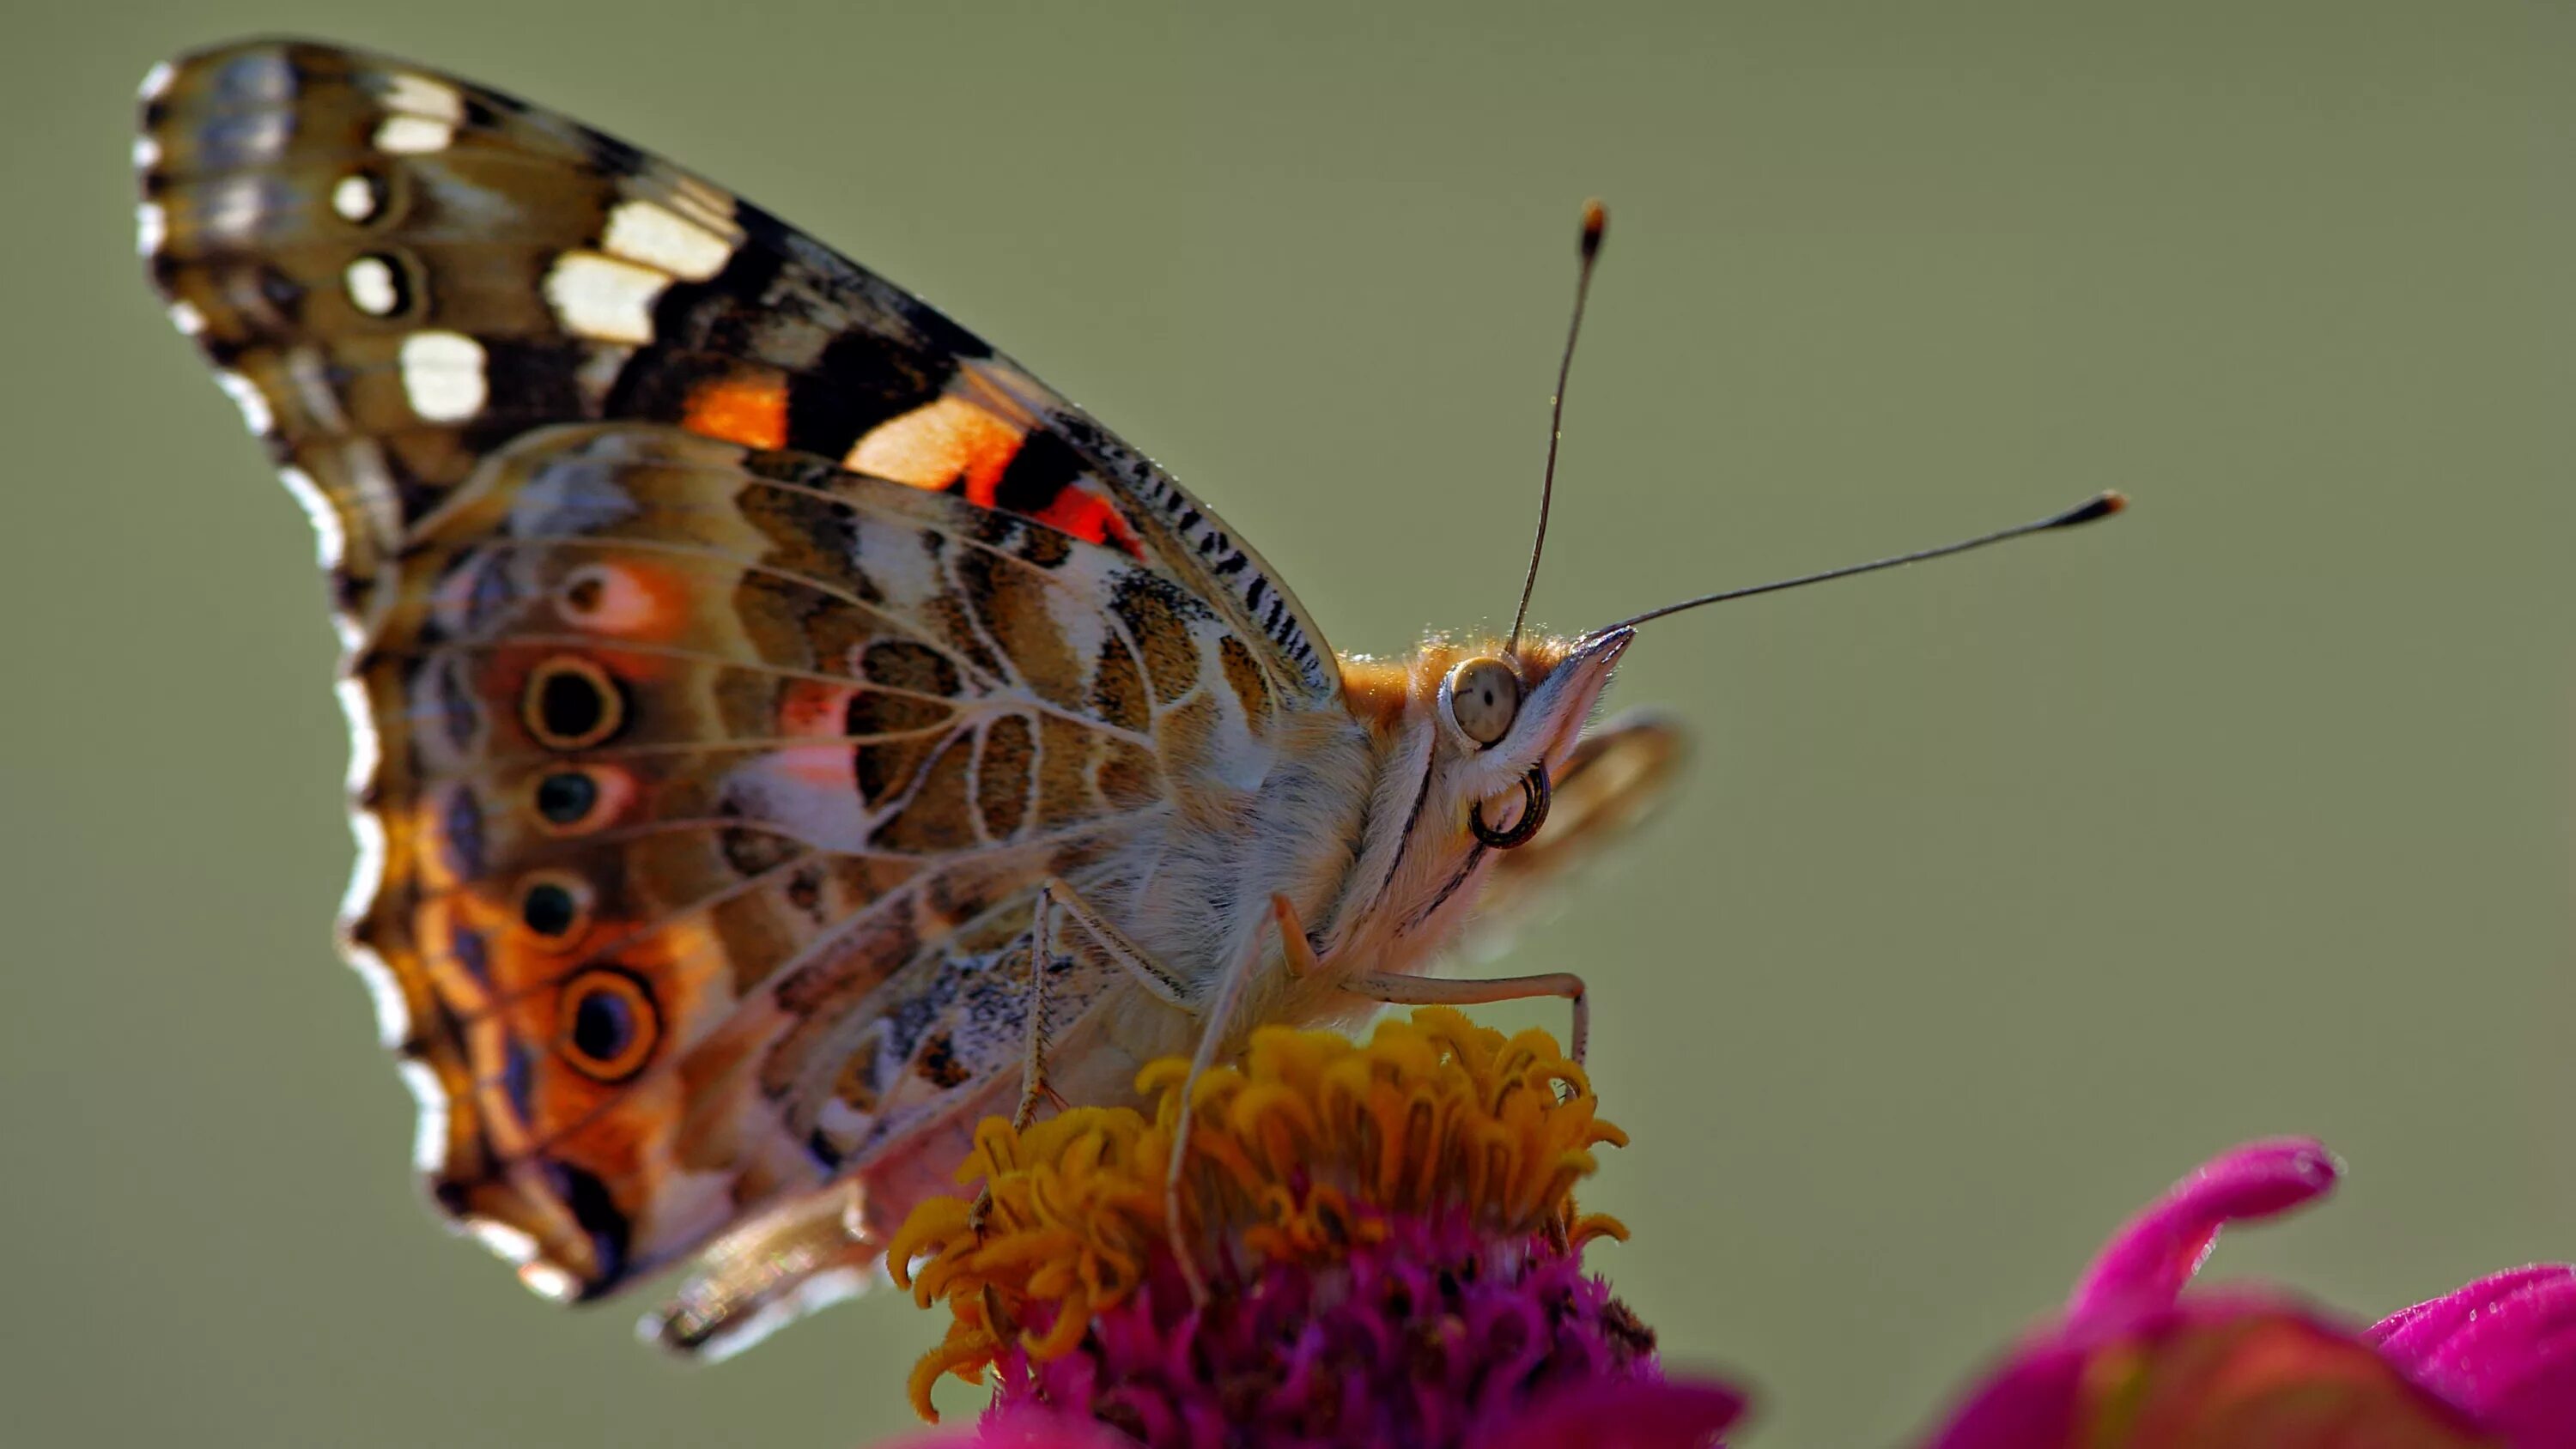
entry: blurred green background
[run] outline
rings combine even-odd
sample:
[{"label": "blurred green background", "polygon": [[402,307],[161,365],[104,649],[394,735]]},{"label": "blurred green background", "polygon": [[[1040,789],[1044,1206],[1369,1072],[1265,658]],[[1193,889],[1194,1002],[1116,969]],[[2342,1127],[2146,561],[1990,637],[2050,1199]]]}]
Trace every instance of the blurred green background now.
[{"label": "blurred green background", "polygon": [[1609,197],[1615,222],[1573,391],[1541,619],[1578,627],[1684,594],[1940,540],[2125,487],[2130,517],[1993,555],[1672,620],[1647,631],[1613,697],[1686,716],[1703,746],[1674,810],[1516,942],[1517,968],[1580,967],[1597,983],[1596,1074],[1610,1114],[1635,1134],[1588,1197],[1636,1230],[1597,1257],[1681,1362],[1744,1373],[1764,1394],[1754,1446],[1890,1444],[2064,1287],[2113,1222],[2200,1157],[2255,1133],[2321,1133],[2354,1167],[2327,1209],[2231,1240],[2217,1271],[2278,1276],[2366,1317],[2508,1262],[2576,1255],[2576,1002],[2570,920],[2576,646],[2569,463],[2576,454],[2576,13],[2540,4],[2306,3],[1271,7],[191,2],[14,8],[0,68],[7,222],[0,612],[10,684],[0,723],[0,1138],[1,1402],[21,1443],[846,1445],[901,1426],[901,1374],[940,1326],[888,1293],[708,1371],[664,1361],[628,1336],[640,1300],[567,1315],[434,1228],[405,1171],[411,1111],[326,936],[347,865],[329,637],[306,524],[137,276],[127,174],[132,86],[156,57],[244,31],[306,31],[397,53],[548,103],[701,169],[942,304],[1153,452],[1261,544],[1344,650],[1400,650],[1423,628],[1507,619],[1523,559],[1581,198]]}]

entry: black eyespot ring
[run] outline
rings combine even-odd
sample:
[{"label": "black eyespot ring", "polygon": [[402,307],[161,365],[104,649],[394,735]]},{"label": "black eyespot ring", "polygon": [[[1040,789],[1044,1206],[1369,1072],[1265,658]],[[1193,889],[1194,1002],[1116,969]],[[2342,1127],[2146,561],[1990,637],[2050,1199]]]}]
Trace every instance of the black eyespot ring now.
[{"label": "black eyespot ring", "polygon": [[546,659],[528,673],[520,709],[524,726],[539,744],[554,750],[577,750],[595,746],[614,736],[627,722],[628,709],[622,685],[605,669],[590,659],[568,654]]},{"label": "black eyespot ring", "polygon": [[574,1068],[595,1081],[613,1085],[637,1076],[651,1058],[662,1031],[658,1009],[646,984],[624,971],[598,968],[581,974],[566,984],[559,999],[558,1051]]},{"label": "black eyespot ring", "polygon": [[1482,817],[1480,800],[1471,805],[1469,826],[1476,839],[1485,846],[1499,850],[1512,849],[1527,843],[1544,824],[1552,799],[1552,790],[1545,766],[1543,762],[1532,766],[1521,781],[1525,806],[1520,819],[1508,830],[1498,831],[1487,825]]}]

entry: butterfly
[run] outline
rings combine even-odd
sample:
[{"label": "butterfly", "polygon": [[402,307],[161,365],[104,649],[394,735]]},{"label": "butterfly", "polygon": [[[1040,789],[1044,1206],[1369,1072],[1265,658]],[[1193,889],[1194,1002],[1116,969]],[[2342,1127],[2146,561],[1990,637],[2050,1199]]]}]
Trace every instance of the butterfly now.
[{"label": "butterfly", "polygon": [[416,1156],[436,1206],[553,1298],[594,1300],[683,1259],[697,1265],[648,1333],[681,1349],[727,1349],[862,1282],[884,1235],[921,1196],[944,1191],[979,1117],[1038,1099],[1117,1100],[1143,1060],[1237,1043],[1255,1023],[1350,1021],[1384,1003],[1564,996],[1584,1000],[1570,975],[1471,983],[1422,975],[1490,893],[1554,877],[1661,797],[1681,736],[1651,717],[1586,728],[1637,621],[1569,637],[1435,638],[1401,661],[1336,655],[1279,573],[1191,492],[1021,368],[919,300],[697,176],[571,121],[453,77],[319,43],[255,40],[157,66],[141,92],[139,239],[150,277],[315,523],[342,649],[358,860],[341,932],[421,1108]]}]

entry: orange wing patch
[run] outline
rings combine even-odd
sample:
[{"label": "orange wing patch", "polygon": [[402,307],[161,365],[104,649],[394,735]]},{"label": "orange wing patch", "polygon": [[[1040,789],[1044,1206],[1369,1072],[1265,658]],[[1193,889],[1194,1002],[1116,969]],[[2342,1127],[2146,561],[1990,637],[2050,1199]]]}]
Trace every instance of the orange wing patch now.
[{"label": "orange wing patch", "polygon": [[1020,429],[977,404],[953,396],[943,397],[882,423],[861,438],[845,458],[844,467],[857,472],[928,490],[945,490],[963,477],[965,497],[982,507],[995,507],[999,482],[1020,448],[1024,435]]},{"label": "orange wing patch", "polygon": [[785,379],[777,374],[761,373],[716,379],[699,385],[689,393],[681,423],[687,430],[707,437],[762,449],[784,448],[787,437],[788,394]]}]

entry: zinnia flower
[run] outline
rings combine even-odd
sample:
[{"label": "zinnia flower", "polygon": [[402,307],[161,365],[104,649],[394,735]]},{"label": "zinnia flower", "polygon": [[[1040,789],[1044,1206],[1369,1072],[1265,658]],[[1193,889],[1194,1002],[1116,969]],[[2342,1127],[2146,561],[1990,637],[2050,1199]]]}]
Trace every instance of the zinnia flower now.
[{"label": "zinnia flower", "polygon": [[2485,1278],[2362,1330],[2268,1288],[2182,1294],[2227,1221],[2269,1218],[2326,1194],[2338,1176],[2336,1161],[2314,1140],[2287,1139],[2243,1146],[2202,1166],[2119,1230],[2080,1281],[2062,1318],[2033,1336],[1984,1382],[1929,1444],[1935,1449],[2448,1449],[2576,1449],[2576,1266],[2535,1266]]},{"label": "zinnia flower", "polygon": [[[1166,1219],[1165,1182],[1187,1063],[1158,1061],[1138,1079],[1152,1112],[1079,1107],[1019,1131],[998,1118],[983,1123],[960,1179],[992,1194],[980,1225],[964,1197],[925,1202],[889,1244],[889,1267],[925,1307],[944,1301],[954,1315],[945,1340],[913,1373],[914,1405],[935,1422],[930,1393],[943,1374],[992,1379],[996,1396],[974,1438],[931,1442],[1026,1446],[1391,1444],[1670,1449],[1711,1444],[1742,1406],[1727,1388],[1664,1378],[1651,1334],[1580,1261],[1587,1243],[1626,1234],[1611,1218],[1577,1213],[1571,1189],[1594,1169],[1593,1147],[1626,1139],[1598,1116],[1587,1080],[1543,1032],[1508,1038],[1437,1007],[1380,1022],[1365,1045],[1328,1032],[1257,1031],[1241,1064],[1212,1070],[1197,1083],[1177,1234]],[[1178,1253],[1207,1287],[1199,1300]]]}]

